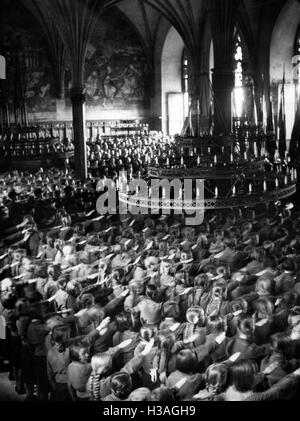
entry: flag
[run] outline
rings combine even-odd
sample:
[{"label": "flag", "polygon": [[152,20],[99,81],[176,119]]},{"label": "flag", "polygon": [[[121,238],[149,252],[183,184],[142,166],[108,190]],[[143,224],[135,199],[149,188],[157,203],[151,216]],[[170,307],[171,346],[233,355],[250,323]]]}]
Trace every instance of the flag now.
[{"label": "flag", "polygon": [[264,84],[264,75],[262,75],[262,123],[264,131],[268,130],[267,129],[267,107],[265,95]]},{"label": "flag", "polygon": [[22,55],[17,47],[15,53],[15,58],[14,63],[15,67],[14,88],[14,98],[13,98],[15,118],[15,123],[24,126],[28,125],[27,124],[26,105],[25,98],[26,84],[24,72],[25,72],[25,62],[23,54]]},{"label": "flag", "polygon": [[293,161],[296,158],[299,151],[300,145],[300,105],[299,98],[298,96],[297,105],[295,116],[295,119],[292,133],[291,138],[289,153],[290,156]]},{"label": "flag", "polygon": [[253,91],[252,95],[253,99],[253,122],[255,126],[258,126],[258,115],[256,102],[255,95],[254,84],[253,87]]},{"label": "flag", "polygon": [[5,80],[6,78],[6,60],[4,56],[0,55],[0,78],[1,80]]},{"label": "flag", "polygon": [[236,119],[237,118],[237,114],[236,99],[235,92],[233,92],[232,95],[232,115],[233,119]]},{"label": "flag", "polygon": [[210,101],[209,112],[209,118],[208,131],[211,136],[213,133],[213,106],[212,101]]},{"label": "flag", "polygon": [[279,153],[280,157],[284,158],[285,157],[286,147],[286,125],[285,104],[285,72],[284,70],[282,85],[280,104],[279,119],[278,123],[279,131]]},{"label": "flag", "polygon": [[269,88],[270,107],[270,111],[267,120],[267,131],[270,132],[274,132],[274,126],[273,109],[273,103],[271,93]]},{"label": "flag", "polygon": [[192,113],[193,101],[190,106],[189,113],[189,135],[191,136],[195,136],[193,124],[193,117]]},{"label": "flag", "polygon": [[263,100],[262,98],[263,103],[262,106],[263,120],[262,118],[263,124],[263,128],[265,132],[267,129],[268,122],[267,124],[268,117],[267,114],[267,108],[265,94],[263,94]]}]

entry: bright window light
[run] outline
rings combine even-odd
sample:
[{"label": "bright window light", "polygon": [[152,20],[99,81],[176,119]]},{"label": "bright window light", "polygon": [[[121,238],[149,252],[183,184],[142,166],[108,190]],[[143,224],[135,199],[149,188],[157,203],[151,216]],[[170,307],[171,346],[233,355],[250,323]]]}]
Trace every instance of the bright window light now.
[{"label": "bright window light", "polygon": [[242,65],[243,59],[243,55],[240,36],[238,34],[236,42],[236,47],[234,59],[235,59],[235,76],[234,99],[234,106],[236,117],[241,118],[243,114],[244,104],[244,100],[243,77],[243,69]]}]

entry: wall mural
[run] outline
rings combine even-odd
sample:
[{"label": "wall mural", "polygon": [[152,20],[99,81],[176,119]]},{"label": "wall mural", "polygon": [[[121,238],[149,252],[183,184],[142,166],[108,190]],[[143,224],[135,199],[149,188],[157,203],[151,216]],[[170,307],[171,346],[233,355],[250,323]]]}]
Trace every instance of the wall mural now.
[{"label": "wall mural", "polygon": [[54,89],[49,77],[50,75],[49,68],[45,67],[42,70],[40,67],[39,71],[35,71],[31,72],[28,76],[25,95],[28,111],[32,113],[45,112],[54,112],[56,109],[56,102]]},{"label": "wall mural", "polygon": [[86,74],[85,89],[87,101],[87,107],[99,106],[104,109],[129,108],[145,102],[146,90],[147,59],[142,45],[136,33],[122,17],[116,14],[110,14],[108,19],[104,17],[99,21],[99,25],[89,45],[86,66]]},{"label": "wall mural", "polygon": [[[105,15],[100,19],[94,35],[89,43],[85,72],[85,86],[87,117],[103,110],[141,111],[149,107],[147,79],[147,60],[144,47],[135,30],[118,11],[110,11],[109,15]],[[13,24],[13,15],[10,24],[0,22],[0,53],[6,57],[7,61],[8,76],[6,85],[8,89],[7,95],[12,124],[14,120],[14,108],[21,96],[20,91],[25,99],[29,120],[48,120],[71,117],[71,103],[70,99],[71,77],[68,63],[65,76],[66,94],[66,100],[58,103],[56,95],[56,81],[47,50],[47,45],[37,29],[28,30],[28,23],[22,21],[22,16],[15,28]],[[16,53],[20,59],[16,64]]]},{"label": "wall mural", "polygon": [[39,44],[35,35],[30,33],[24,29],[18,28],[13,29],[7,25],[0,25],[0,49],[4,54],[7,60],[7,85],[10,111],[12,112],[20,95],[24,93],[28,113],[34,114],[38,113],[55,112],[56,108],[55,89],[55,85],[52,68],[47,59],[43,46]]}]

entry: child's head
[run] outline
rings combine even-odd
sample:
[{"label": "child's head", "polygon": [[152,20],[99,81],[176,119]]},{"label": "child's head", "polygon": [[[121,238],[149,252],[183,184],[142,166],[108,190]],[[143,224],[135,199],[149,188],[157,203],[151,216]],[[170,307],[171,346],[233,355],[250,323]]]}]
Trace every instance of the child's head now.
[{"label": "child's head", "polygon": [[102,320],[104,319],[105,315],[105,314],[104,310],[99,307],[95,305],[95,306],[90,307],[87,311],[88,319],[89,322],[94,324],[95,325],[99,325]]},{"label": "child's head", "polygon": [[63,248],[63,250],[62,250],[65,257],[69,257],[74,253],[74,249],[73,246],[69,245],[65,245]]},{"label": "child's head", "polygon": [[195,278],[194,282],[195,286],[206,288],[207,287],[209,283],[207,274],[203,273],[195,277]]},{"label": "child's head", "polygon": [[198,364],[198,361],[196,356],[194,352],[188,349],[186,349],[181,351],[177,354],[176,363],[176,369],[181,372],[185,374],[192,374],[196,372]]},{"label": "child's head", "polygon": [[128,398],[132,390],[132,382],[131,377],[128,373],[124,372],[118,372],[120,373],[115,373],[111,378],[111,390],[114,395],[121,400],[124,400]]},{"label": "child's head", "polygon": [[160,265],[160,271],[161,275],[169,275],[169,274],[171,267],[170,263],[166,261],[162,261]]},{"label": "child's head", "polygon": [[195,307],[191,307],[187,310],[186,317],[187,321],[192,324],[200,326],[204,326],[205,320],[205,313],[202,307],[198,306],[193,306]]},{"label": "child's head", "polygon": [[238,317],[237,329],[240,337],[244,337],[246,339],[252,342],[254,330],[254,322],[252,318],[247,316],[242,315]]},{"label": "child's head", "polygon": [[273,314],[274,308],[274,306],[272,302],[269,298],[265,297],[260,297],[255,303],[255,315],[256,319],[260,320],[265,319],[271,319]]},{"label": "child's head", "polygon": [[160,387],[152,391],[150,400],[156,402],[174,402],[175,400],[175,396],[173,391],[165,386],[160,386]]},{"label": "child's head", "polygon": [[282,264],[282,269],[285,271],[289,272],[293,272],[295,269],[295,264],[293,260],[290,258],[288,258],[284,260]]},{"label": "child's head", "polygon": [[129,282],[129,288],[132,294],[136,295],[137,296],[142,295],[144,291],[144,286],[143,281],[134,279]]},{"label": "child's head", "polygon": [[68,277],[65,273],[64,275],[60,275],[60,276],[57,281],[57,284],[58,288],[65,291],[68,283]]},{"label": "child's head", "polygon": [[275,334],[270,337],[270,341],[271,349],[274,353],[276,353],[284,355],[284,356],[288,354],[290,348],[291,342],[291,338],[285,333],[281,332]]},{"label": "child's head", "polygon": [[216,272],[218,276],[223,276],[221,277],[226,278],[228,275],[228,270],[226,266],[225,265],[221,265],[217,267]]},{"label": "child's head", "polygon": [[296,324],[293,328],[290,336],[291,340],[299,340],[300,338],[300,322],[297,323],[299,324]]},{"label": "child's head", "polygon": [[170,334],[170,331],[168,330],[161,330],[157,333],[156,340],[156,344],[159,350],[165,349],[170,350],[176,342],[176,337],[174,334]]},{"label": "child's head", "polygon": [[91,364],[93,373],[95,375],[99,375],[111,372],[112,368],[112,359],[111,355],[107,352],[103,352],[105,353],[98,354],[93,356],[91,360]]},{"label": "child's head", "polygon": [[150,284],[146,286],[146,291],[145,293],[146,297],[152,300],[156,301],[158,297],[158,291],[156,286],[151,284]]},{"label": "child's head", "polygon": [[68,326],[58,326],[60,325],[53,327],[52,334],[52,341],[54,346],[59,352],[63,352],[66,348],[66,344],[68,339],[70,335],[70,331]]},{"label": "child's head", "polygon": [[89,348],[83,345],[71,345],[69,350],[70,352],[70,357],[73,362],[87,363],[90,355]]},{"label": "child's head", "polygon": [[49,331],[52,332],[54,328],[58,326],[62,326],[63,324],[63,320],[60,316],[56,315],[58,316],[49,317],[46,321],[46,326]]},{"label": "child's head", "polygon": [[236,243],[236,239],[234,236],[233,238],[229,237],[225,237],[223,241],[224,246],[231,249],[234,248],[234,247]]},{"label": "child's head", "polygon": [[85,308],[87,309],[93,306],[95,302],[94,296],[91,294],[83,294],[80,298],[80,302],[81,308]]},{"label": "child's head", "polygon": [[206,371],[206,387],[208,391],[214,393],[214,394],[218,394],[224,391],[225,388],[227,383],[228,373],[228,368],[226,364],[218,363],[219,364],[214,364],[209,367]]},{"label": "child's head", "polygon": [[290,310],[288,318],[288,322],[289,326],[294,327],[300,323],[300,306],[295,306],[297,307],[294,307]]},{"label": "child's head", "polygon": [[15,305],[16,311],[18,316],[21,316],[29,314],[29,307],[30,305],[28,299],[24,298],[22,298],[18,300]]},{"label": "child's head", "polygon": [[213,287],[212,286],[211,295],[212,297],[219,298],[221,299],[223,295],[223,286],[218,283],[215,283]]},{"label": "child's head", "polygon": [[128,401],[150,401],[151,399],[151,391],[147,388],[142,387],[137,389],[132,392],[131,393],[128,399]]},{"label": "child's head", "polygon": [[231,384],[238,392],[243,393],[252,391],[255,384],[255,379],[257,372],[257,368],[254,362],[250,360],[239,360],[234,363],[229,369],[230,379]]},{"label": "child's head", "polygon": [[159,263],[158,259],[156,257],[152,256],[146,258],[144,263],[147,270],[150,271],[157,271]]},{"label": "child's head", "polygon": [[224,332],[226,328],[224,319],[220,316],[209,316],[207,320],[207,332],[210,334],[216,335],[220,334]]},{"label": "child's head", "polygon": [[218,229],[214,231],[214,237],[215,241],[219,241],[223,240],[224,236],[224,231],[220,229]]},{"label": "child's head", "polygon": [[116,315],[115,320],[117,329],[119,332],[123,332],[127,330],[131,330],[133,327],[133,323],[132,318],[130,313],[123,312],[121,313]]},{"label": "child's head", "polygon": [[274,280],[270,279],[271,278],[262,277],[257,280],[255,289],[257,294],[261,296],[268,295],[272,295],[274,290]]},{"label": "child's head", "polygon": [[81,287],[80,283],[76,280],[75,279],[70,281],[69,281],[66,287],[66,291],[70,296],[77,297],[79,296],[81,291]]},{"label": "child's head", "polygon": [[178,303],[175,301],[168,301],[164,303],[162,309],[162,314],[164,318],[171,318],[177,320],[180,315],[180,309]]},{"label": "child's head", "polygon": [[180,258],[182,262],[184,262],[190,260],[192,256],[191,257],[191,252],[186,250],[182,250],[181,253]]},{"label": "child's head", "polygon": [[252,252],[250,256],[253,260],[260,262],[263,262],[265,257],[265,250],[262,248],[255,248]]},{"label": "child's head", "polygon": [[148,342],[153,338],[154,338],[156,333],[157,329],[156,329],[152,326],[148,325],[144,325],[140,330],[140,335],[142,340]]},{"label": "child's head", "polygon": [[244,314],[246,314],[248,310],[248,302],[242,298],[238,298],[238,299],[232,301],[231,304],[231,312],[234,313],[241,310]]},{"label": "child's head", "polygon": [[60,269],[58,265],[49,265],[47,269],[48,276],[52,278],[54,279],[52,280],[57,280],[59,278],[60,274]]}]

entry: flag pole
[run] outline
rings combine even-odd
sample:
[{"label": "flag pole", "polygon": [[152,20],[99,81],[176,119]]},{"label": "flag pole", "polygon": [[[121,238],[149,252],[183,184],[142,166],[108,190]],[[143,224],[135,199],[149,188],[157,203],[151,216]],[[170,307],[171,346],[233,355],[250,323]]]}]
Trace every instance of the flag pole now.
[{"label": "flag pole", "polygon": [[286,125],[285,104],[285,63],[283,66],[283,76],[281,94],[280,102],[279,121],[279,154],[281,158],[285,155],[286,149]]}]

